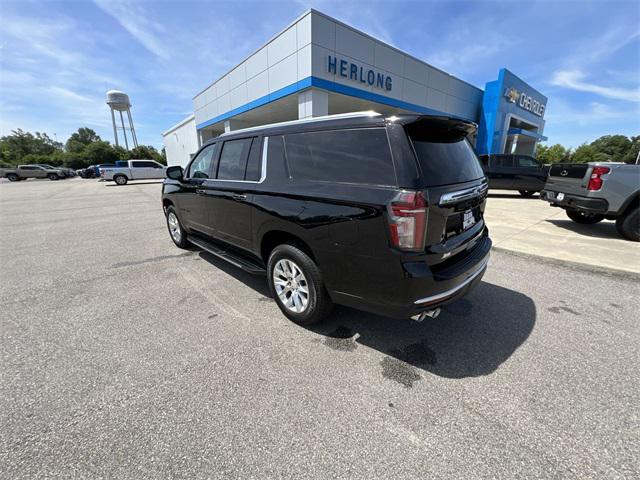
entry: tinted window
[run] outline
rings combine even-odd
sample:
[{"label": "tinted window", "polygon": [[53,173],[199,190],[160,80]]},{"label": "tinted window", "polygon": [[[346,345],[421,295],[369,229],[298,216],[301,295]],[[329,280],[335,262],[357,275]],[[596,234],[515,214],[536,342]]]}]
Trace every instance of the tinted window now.
[{"label": "tinted window", "polygon": [[252,143],[246,168],[245,180],[252,181],[259,181],[261,176],[261,142],[259,138],[254,138]]},{"label": "tinted window", "polygon": [[209,178],[216,145],[214,144],[206,147],[198,154],[191,164],[187,178]]},{"label": "tinted window", "polygon": [[459,183],[484,177],[484,173],[473,149],[466,138],[466,132],[458,130],[448,125],[431,125],[420,128],[419,124],[414,128],[409,128],[408,132],[413,145],[424,177],[424,181],[427,186],[445,185]]},{"label": "tinted window", "polygon": [[155,162],[136,162],[134,163],[138,163],[137,167],[154,168],[162,168],[160,165]]},{"label": "tinted window", "polygon": [[24,167],[19,167],[23,170],[38,170],[41,168],[30,166],[22,166]]},{"label": "tinted window", "polygon": [[510,155],[497,155],[493,157],[492,158],[492,164],[497,167],[513,167],[514,165],[513,157]]},{"label": "tinted window", "polygon": [[242,180],[244,179],[248,153],[253,139],[241,139],[224,142],[219,162],[217,178],[224,180]]},{"label": "tinted window", "polygon": [[132,167],[135,168],[161,168],[160,165],[155,162],[151,161],[132,161]]},{"label": "tinted window", "polygon": [[517,157],[517,163],[519,167],[532,167],[536,168],[539,167],[539,163],[534,158],[525,156],[521,156]]},{"label": "tinted window", "polygon": [[287,160],[291,176],[296,179],[377,185],[397,185],[395,173],[385,129],[379,128],[314,132],[285,135],[284,140]]}]

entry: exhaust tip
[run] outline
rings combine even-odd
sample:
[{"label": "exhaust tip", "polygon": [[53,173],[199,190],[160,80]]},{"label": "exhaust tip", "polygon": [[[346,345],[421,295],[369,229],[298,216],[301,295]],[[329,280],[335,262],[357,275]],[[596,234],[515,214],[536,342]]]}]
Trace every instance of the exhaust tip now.
[{"label": "exhaust tip", "polygon": [[419,322],[421,322],[428,318],[434,319],[438,317],[441,312],[441,308],[439,306],[438,308],[422,312],[411,317],[412,320]]}]

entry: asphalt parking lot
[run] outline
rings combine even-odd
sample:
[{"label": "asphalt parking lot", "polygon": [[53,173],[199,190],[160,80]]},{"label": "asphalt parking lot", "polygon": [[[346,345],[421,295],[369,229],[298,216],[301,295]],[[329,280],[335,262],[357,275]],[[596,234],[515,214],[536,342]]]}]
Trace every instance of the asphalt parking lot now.
[{"label": "asphalt parking lot", "polygon": [[483,281],[469,297],[450,306],[437,319],[420,323],[391,320],[339,307],[326,323],[308,330],[288,322],[269,297],[264,278],[252,277],[200,251],[179,251],[169,239],[159,201],[160,185],[134,183],[121,187],[90,180],[0,184],[1,288],[0,474],[4,478],[78,477],[83,478],[598,478],[636,478],[640,475],[639,286],[636,276],[597,274],[495,251]]},{"label": "asphalt parking lot", "polygon": [[548,202],[540,200],[537,194],[534,198],[523,198],[516,192],[491,190],[489,194],[485,216],[490,230],[495,249],[527,256],[534,256],[562,264],[571,263],[593,271],[613,271],[630,273],[640,275],[640,250],[637,243],[622,238],[616,230],[614,221],[604,220],[594,225],[580,225],[569,219],[563,209],[551,207]]}]

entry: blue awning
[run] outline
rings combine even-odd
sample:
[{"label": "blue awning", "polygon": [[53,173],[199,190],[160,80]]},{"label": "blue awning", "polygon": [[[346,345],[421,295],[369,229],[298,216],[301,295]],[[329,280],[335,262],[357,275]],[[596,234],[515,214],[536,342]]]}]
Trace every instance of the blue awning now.
[{"label": "blue awning", "polygon": [[547,137],[532,131],[519,128],[510,128],[507,133],[509,135],[522,135],[534,138],[538,141],[546,141]]}]

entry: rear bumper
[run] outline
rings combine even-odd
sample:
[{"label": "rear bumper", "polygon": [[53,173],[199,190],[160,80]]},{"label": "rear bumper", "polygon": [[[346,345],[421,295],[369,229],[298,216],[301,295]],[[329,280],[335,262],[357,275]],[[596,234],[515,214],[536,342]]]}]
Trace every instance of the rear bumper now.
[{"label": "rear bumper", "polygon": [[[403,264],[403,277],[396,280],[393,294],[382,301],[378,298],[365,298],[334,291],[330,292],[332,298],[336,303],[382,315],[397,318],[408,318],[421,313],[453,302],[469,293],[481,280],[487,268],[492,242],[486,233],[477,243],[471,252],[460,261],[450,264],[443,268],[430,267],[424,262],[413,262]],[[369,278],[368,282],[375,281]]]},{"label": "rear bumper", "polygon": [[587,197],[570,194],[564,194],[564,198],[558,201],[557,196],[558,192],[551,190],[543,190],[540,195],[542,199],[548,201],[553,206],[554,206],[566,209],[573,209],[593,213],[608,213],[609,205],[606,199]]}]

